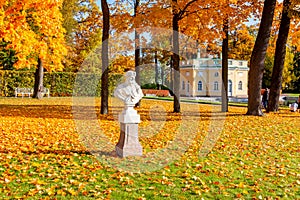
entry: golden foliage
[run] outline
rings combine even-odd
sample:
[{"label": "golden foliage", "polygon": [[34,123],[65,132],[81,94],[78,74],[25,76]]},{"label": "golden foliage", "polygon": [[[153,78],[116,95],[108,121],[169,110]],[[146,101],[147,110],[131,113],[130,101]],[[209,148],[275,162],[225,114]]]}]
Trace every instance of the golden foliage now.
[{"label": "golden foliage", "polygon": [[0,36],[4,41],[10,43],[7,47],[15,50],[18,61],[15,65],[16,68],[30,68],[31,65],[37,66],[37,56],[43,60],[44,66],[47,70],[60,70],[63,68],[62,61],[65,54],[66,56],[66,50],[64,36],[64,30],[62,27],[62,16],[60,11],[62,0],[53,1],[33,0],[18,0],[14,1],[1,1],[0,8],[1,17],[0,18]]},{"label": "golden foliage", "polygon": [[114,74],[122,74],[126,71],[132,69],[130,70],[134,69],[134,57],[132,56],[125,56],[119,55],[121,56],[116,56],[118,57],[114,59],[112,65],[111,63],[112,67],[111,66],[110,71]]}]

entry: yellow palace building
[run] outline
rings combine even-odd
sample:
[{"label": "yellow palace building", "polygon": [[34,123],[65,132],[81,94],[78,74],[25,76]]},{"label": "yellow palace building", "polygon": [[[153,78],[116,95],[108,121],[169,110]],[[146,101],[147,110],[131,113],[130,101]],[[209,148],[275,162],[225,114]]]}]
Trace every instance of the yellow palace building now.
[{"label": "yellow palace building", "polygon": [[[195,97],[208,96],[221,96],[222,84],[222,59],[218,58],[197,58],[180,62],[180,68],[181,80],[180,95],[183,96]],[[247,97],[248,72],[249,70],[247,61],[243,60],[228,59],[228,96],[233,97]]]}]

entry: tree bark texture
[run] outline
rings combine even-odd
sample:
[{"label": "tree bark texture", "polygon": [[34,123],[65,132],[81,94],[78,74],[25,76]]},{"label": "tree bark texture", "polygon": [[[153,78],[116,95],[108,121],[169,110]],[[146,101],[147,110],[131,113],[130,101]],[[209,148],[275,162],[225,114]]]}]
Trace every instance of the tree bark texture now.
[{"label": "tree bark texture", "polygon": [[[141,85],[140,76],[140,38],[139,34],[135,29],[135,69],[136,75],[135,79],[137,84],[140,85]],[[138,11],[137,10],[139,6],[140,2],[140,0],[136,0],[134,6],[134,17],[136,17]],[[141,105],[141,100],[134,106],[136,107],[140,107]]]},{"label": "tree bark texture", "polygon": [[[137,31],[135,31],[135,69],[136,75],[135,79],[137,84],[140,85],[141,85],[140,76],[140,48],[139,39],[139,35]],[[136,103],[135,107],[140,107],[141,105],[141,100],[137,103]]]},{"label": "tree bark texture", "polygon": [[103,114],[108,114],[108,100],[109,92],[108,88],[109,84],[108,75],[109,67],[108,48],[109,40],[108,42],[109,37],[110,21],[110,17],[109,8],[106,0],[101,0],[101,4],[103,16],[103,23],[102,42],[102,53],[101,51],[102,57],[102,67],[101,86],[101,108],[100,113]]},{"label": "tree bark texture", "polygon": [[174,88],[174,97],[173,108],[173,112],[178,113],[180,113],[180,69],[179,62],[180,62],[179,51],[179,11],[177,7],[177,0],[172,0],[173,6],[172,10],[173,16],[172,20],[173,34],[173,48],[172,61],[174,80],[173,84]]},{"label": "tree bark texture", "polygon": [[282,82],[282,77],[283,71],[286,52],[286,46],[290,27],[290,23],[291,19],[289,16],[288,11],[290,4],[290,0],[284,0],[283,6],[283,10],[280,25],[278,37],[276,43],[275,56],[274,61],[274,65],[272,73],[271,85],[270,88],[269,99],[267,109],[268,112],[273,112],[278,111],[279,100]]},{"label": "tree bark texture", "polygon": [[222,88],[222,112],[227,112],[228,110],[228,19],[225,19],[224,21],[223,30],[225,34],[225,38],[223,39],[222,48],[222,83],[223,81]]},{"label": "tree bark texture", "polygon": [[261,103],[261,90],[262,80],[264,69],[264,65],[266,54],[269,42],[272,25],[276,3],[276,0],[265,0],[264,5],[261,22],[258,33],[252,53],[250,61],[250,66],[248,84],[248,110],[246,114],[249,115],[262,116],[263,114],[260,107]]},{"label": "tree bark texture", "polygon": [[38,68],[36,69],[35,76],[34,90],[33,94],[33,98],[41,99],[43,96],[42,92],[43,92],[44,89],[43,84],[43,79],[44,71],[42,61],[39,57],[38,60]]}]

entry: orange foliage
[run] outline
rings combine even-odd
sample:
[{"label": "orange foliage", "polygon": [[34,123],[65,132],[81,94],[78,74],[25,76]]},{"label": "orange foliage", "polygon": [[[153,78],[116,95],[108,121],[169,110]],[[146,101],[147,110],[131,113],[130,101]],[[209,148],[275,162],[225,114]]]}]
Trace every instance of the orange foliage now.
[{"label": "orange foliage", "polygon": [[112,67],[110,69],[111,72],[117,74],[122,74],[126,71],[130,69],[134,69],[134,57],[132,56],[126,56],[118,55],[117,58],[115,58],[111,64]]},{"label": "orange foliage", "polygon": [[172,30],[172,6],[181,12],[180,16],[179,27],[180,32],[191,37],[200,44],[206,43],[211,47],[224,36],[222,31],[224,19],[228,17],[230,24],[229,26],[232,31],[248,20],[251,14],[256,17],[260,17],[260,12],[262,8],[262,1],[256,0],[251,2],[244,0],[231,0],[213,1],[209,0],[197,1],[188,1],[178,0],[176,5],[171,5],[171,1],[148,1],[141,3],[138,8],[136,16],[133,16],[133,1],[127,4],[122,1],[116,1],[113,8],[116,12],[113,16],[113,26],[118,31],[122,31],[134,28],[140,28],[149,26]]},{"label": "orange foliage", "polygon": [[0,38],[9,43],[7,47],[15,50],[17,55],[18,61],[15,65],[16,68],[30,68],[32,65],[37,66],[37,56],[43,60],[44,67],[48,70],[61,70],[63,67],[62,63],[63,57],[66,53],[64,34],[64,30],[61,23],[62,17],[60,11],[62,0],[53,1],[35,0],[17,0],[13,1],[0,1]]}]

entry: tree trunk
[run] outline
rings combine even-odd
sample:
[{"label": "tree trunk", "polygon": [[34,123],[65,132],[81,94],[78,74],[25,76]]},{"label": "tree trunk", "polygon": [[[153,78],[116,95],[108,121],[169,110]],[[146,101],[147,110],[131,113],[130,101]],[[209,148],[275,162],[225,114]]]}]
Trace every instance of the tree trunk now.
[{"label": "tree trunk", "polygon": [[41,99],[43,96],[42,92],[43,92],[44,89],[43,84],[43,79],[44,71],[42,61],[39,57],[38,60],[38,68],[36,69],[35,76],[34,90],[33,94],[33,98]]},{"label": "tree trunk", "polygon": [[[139,34],[135,29],[135,67],[136,77],[135,79],[137,84],[140,85],[141,85],[140,76],[140,38]],[[134,6],[134,17],[138,16],[137,15],[137,10],[139,6],[140,0],[136,0]],[[140,107],[141,105],[141,100],[137,103],[136,103],[135,107]]]},{"label": "tree trunk", "polygon": [[[134,45],[136,46],[135,53],[135,65],[136,77],[136,81],[139,85],[141,84],[140,79],[140,65],[139,67],[140,63],[140,50],[138,44]],[[139,38],[138,33],[135,33],[137,38]]]},{"label": "tree trunk", "polygon": [[170,87],[169,85],[171,92],[172,90],[173,95],[174,93],[174,85],[173,82],[174,84],[173,77],[174,77],[173,74],[173,65],[172,61],[173,63],[172,57],[171,55],[170,64]]},{"label": "tree trunk", "polygon": [[260,107],[261,103],[261,88],[262,80],[264,69],[264,65],[266,53],[268,47],[269,41],[272,25],[275,7],[276,5],[276,0],[265,0],[264,5],[261,22],[258,33],[252,53],[250,61],[250,65],[248,85],[248,110],[246,114],[249,115],[262,116],[263,114]]},{"label": "tree trunk", "polygon": [[109,66],[108,49],[108,44],[109,34],[110,24],[109,20],[110,17],[109,8],[106,0],[101,0],[101,5],[103,16],[103,24],[102,43],[102,53],[101,51],[102,57],[102,68],[101,87],[101,108],[100,113],[103,114],[108,114],[108,99],[109,93],[108,88],[109,84],[108,75]]},{"label": "tree trunk", "polygon": [[228,19],[224,19],[223,31],[225,34],[225,38],[223,39],[222,48],[222,82],[223,80],[222,89],[222,112],[227,112],[228,110]]},{"label": "tree trunk", "polygon": [[[139,41],[139,35],[136,30],[135,33],[135,69],[136,75],[135,79],[137,84],[140,85],[141,85],[140,76],[140,49],[139,44],[140,46]],[[137,103],[136,103],[135,107],[140,107],[141,105],[141,100]]]},{"label": "tree trunk", "polygon": [[164,84],[164,73],[165,67],[162,67],[161,70],[161,76],[160,74],[161,78],[161,86],[165,85]]},{"label": "tree trunk", "polygon": [[172,62],[174,78],[173,87],[174,85],[174,95],[173,112],[178,113],[180,112],[180,71],[179,60],[180,62],[179,53],[179,12],[177,7],[176,9],[177,4],[177,0],[172,0],[172,2],[174,6],[172,10],[173,14],[172,22],[173,30],[173,47]]},{"label": "tree trunk", "polygon": [[276,46],[274,62],[274,67],[273,67],[271,83],[269,96],[269,100],[267,108],[268,113],[269,111],[273,112],[278,111],[278,108],[280,93],[282,82],[282,77],[283,71],[286,52],[286,45],[290,27],[290,21],[291,19],[288,14],[288,10],[290,5],[290,0],[284,0],[283,4],[283,8],[280,26],[279,31],[278,38],[276,42]]},{"label": "tree trunk", "polygon": [[159,90],[160,89],[159,80],[159,76],[158,63],[157,52],[155,49],[155,57],[154,55],[155,63],[155,79],[156,89]]}]

